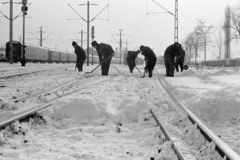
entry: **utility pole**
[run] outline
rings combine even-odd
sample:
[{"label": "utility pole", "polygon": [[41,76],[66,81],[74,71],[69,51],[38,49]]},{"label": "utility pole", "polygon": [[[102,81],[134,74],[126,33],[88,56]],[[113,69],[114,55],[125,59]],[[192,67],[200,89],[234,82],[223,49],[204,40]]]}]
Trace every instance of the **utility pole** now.
[{"label": "utility pole", "polygon": [[[42,37],[42,32],[43,34],[42,28],[44,27],[40,27],[40,45],[42,48],[42,40],[43,42]],[[44,33],[45,33],[45,32],[44,31]]]},{"label": "utility pole", "polygon": [[[20,12],[14,19],[13,16],[13,3],[20,4],[21,4],[21,2],[13,2],[13,0],[8,1],[10,2],[3,2],[2,4],[10,3],[10,16],[9,18],[1,12],[4,16],[5,17],[9,20],[10,23],[9,28],[9,52],[8,50],[9,58],[9,63],[12,64],[13,62],[13,20],[15,20],[23,11],[23,34],[25,34],[24,28],[25,26],[25,15],[28,13],[26,12],[28,7],[26,6],[27,2],[27,0],[22,0],[22,5],[23,4],[22,8],[22,12]],[[22,63],[23,61],[22,65],[25,66],[25,57],[23,56],[23,52],[22,51],[21,58]],[[24,36],[26,35],[23,35],[23,38],[25,38]],[[23,43],[25,42],[23,39]],[[23,46],[25,45],[24,43]],[[24,62],[23,59],[24,58]]]},{"label": "utility pole", "polygon": [[89,22],[90,24],[89,19],[89,6],[90,4],[88,0],[87,5],[88,6],[87,9],[88,10],[87,13],[88,11],[87,16],[87,66],[89,66]]},{"label": "utility pole", "polygon": [[[83,40],[83,33],[85,33],[87,32],[83,32],[81,29],[81,32],[75,33],[74,34],[76,37],[77,38],[76,41],[77,43],[80,42],[80,46],[83,47],[83,42],[87,39]],[[81,39],[78,39],[79,38],[75,35],[77,34],[81,33]],[[76,39],[69,39],[71,40],[75,40]]]},{"label": "utility pole", "polygon": [[9,46],[10,44],[9,49],[9,64],[12,64],[13,62],[13,0],[10,0],[10,19],[9,17],[10,22],[9,35]]},{"label": "utility pole", "polygon": [[[158,5],[167,12],[158,12],[161,13],[168,13],[174,16],[174,42],[178,42],[178,0],[175,0],[175,14],[172,13],[166,9],[158,3],[156,1],[152,0],[154,2]],[[149,14],[157,14],[155,13],[146,13]]]},{"label": "utility pole", "polygon": [[122,29],[119,29],[120,33],[120,66],[121,64],[121,57],[122,53],[121,52],[122,42],[121,35]]},{"label": "utility pole", "polygon": [[120,49],[120,64],[121,66],[122,56],[121,50],[122,44],[122,29],[119,29],[120,33],[120,39],[119,43]]},{"label": "utility pole", "polygon": [[81,47],[83,47],[83,31],[81,29]]},{"label": "utility pole", "polygon": [[[89,17],[89,12],[90,8],[89,5],[96,5],[97,7],[97,4],[90,4],[89,1],[87,3],[87,20],[86,20],[80,15],[68,4],[81,18],[83,20],[86,22],[87,22],[87,66],[89,66],[89,23],[93,21],[95,18],[96,20],[96,17],[105,9],[108,5],[98,14],[96,14],[98,15],[94,17],[91,21],[89,19],[90,15]],[[86,4],[78,4],[81,5],[86,5]]]},{"label": "utility pole", "polygon": [[175,0],[175,9],[174,24],[175,24],[174,27],[174,42],[178,42],[178,0]]},{"label": "utility pole", "polygon": [[22,59],[21,60],[22,66],[25,66],[25,48],[26,50],[25,41],[25,15],[27,15],[28,7],[26,6],[27,4],[27,0],[22,0],[22,3],[23,7],[22,5],[23,19],[23,39],[22,54],[22,58],[21,56]]},{"label": "utility pole", "polygon": [[40,27],[40,31],[37,32],[40,32],[40,39],[34,35],[34,34],[30,32],[35,38],[39,40],[39,44],[42,48],[42,43],[52,32],[48,34],[45,38],[41,38],[43,37],[42,34],[42,33],[46,33],[47,32],[43,32],[42,29],[44,27]]},{"label": "utility pole", "polygon": [[[92,41],[93,41],[95,36],[94,35],[94,26],[92,26],[91,35]],[[93,48],[92,50],[92,66],[93,64]]]}]

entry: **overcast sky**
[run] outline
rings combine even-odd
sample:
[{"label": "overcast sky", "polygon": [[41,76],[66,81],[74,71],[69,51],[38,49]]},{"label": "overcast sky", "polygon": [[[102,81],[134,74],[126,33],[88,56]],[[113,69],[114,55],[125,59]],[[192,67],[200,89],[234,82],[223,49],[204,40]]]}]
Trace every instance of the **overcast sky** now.
[{"label": "overcast sky", "polygon": [[[166,47],[174,42],[174,16],[168,13],[154,14],[148,14],[146,13],[164,12],[166,11],[157,4],[159,4],[170,12],[174,14],[175,4],[175,0],[155,0],[155,2],[151,0],[91,0],[90,3],[95,5],[90,5],[90,21],[97,15],[99,15],[90,24],[90,32],[91,30],[91,26],[95,26],[95,40],[110,44],[114,49],[119,48],[120,31],[118,30],[122,29],[122,38],[123,42],[128,42],[123,44],[123,47],[128,47],[129,50],[135,50],[141,45],[146,45],[152,48],[157,55],[163,55]],[[74,19],[76,18],[80,18],[79,14],[87,21],[87,5],[79,6],[79,4],[86,4],[87,0],[28,0],[28,4],[30,4],[28,14],[26,20],[26,44],[32,44],[39,45],[40,32],[40,26],[43,27],[43,38],[47,38],[43,42],[43,46],[63,50],[73,51],[71,44],[72,40],[81,39],[80,31],[87,32],[87,23],[81,19]],[[208,25],[215,25],[218,29],[224,18],[224,11],[227,4],[231,6],[239,4],[239,0],[178,0],[179,18],[179,43],[185,38],[188,33],[192,32],[197,23],[197,19],[205,19]],[[4,45],[9,39],[9,20],[4,17],[0,17],[0,46]],[[22,36],[22,17],[18,17],[13,23],[14,27],[13,36],[13,40],[19,40],[19,36]],[[0,11],[9,17],[9,4],[2,4],[2,2],[6,2],[10,0],[0,0]],[[13,11],[14,18],[21,12],[21,4],[14,4]],[[82,35],[84,40],[83,47],[85,49],[87,45],[86,38],[87,34]],[[19,2],[18,0],[14,2]]]}]

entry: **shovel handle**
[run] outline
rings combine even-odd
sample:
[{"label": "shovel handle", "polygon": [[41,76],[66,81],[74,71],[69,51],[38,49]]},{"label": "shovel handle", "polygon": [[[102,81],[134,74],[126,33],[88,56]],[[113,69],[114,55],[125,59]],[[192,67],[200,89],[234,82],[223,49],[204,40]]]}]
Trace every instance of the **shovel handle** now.
[{"label": "shovel handle", "polygon": [[115,55],[113,54],[107,58],[103,61],[96,67],[90,72],[87,73],[92,73],[94,71],[105,62],[109,59]]}]

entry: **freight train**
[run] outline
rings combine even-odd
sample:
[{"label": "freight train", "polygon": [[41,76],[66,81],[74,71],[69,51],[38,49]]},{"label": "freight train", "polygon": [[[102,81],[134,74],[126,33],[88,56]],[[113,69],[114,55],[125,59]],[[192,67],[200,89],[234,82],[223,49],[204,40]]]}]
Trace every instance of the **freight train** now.
[{"label": "freight train", "polygon": [[[76,61],[76,54],[74,53],[69,53],[65,51],[56,50],[47,48],[46,47],[42,47],[31,45],[26,45],[25,54],[25,60],[26,62],[30,62],[53,63],[75,63]],[[22,47],[23,47],[21,43],[17,41],[13,41],[13,52],[12,59],[13,57],[13,62],[18,63],[16,62],[21,62],[22,51]],[[89,58],[89,63],[99,63],[99,57],[95,55],[95,56],[92,57],[91,55]],[[6,59],[9,60],[10,44],[8,41],[6,44]],[[113,56],[111,63],[118,64],[119,64],[120,60],[121,59],[115,58]]]}]

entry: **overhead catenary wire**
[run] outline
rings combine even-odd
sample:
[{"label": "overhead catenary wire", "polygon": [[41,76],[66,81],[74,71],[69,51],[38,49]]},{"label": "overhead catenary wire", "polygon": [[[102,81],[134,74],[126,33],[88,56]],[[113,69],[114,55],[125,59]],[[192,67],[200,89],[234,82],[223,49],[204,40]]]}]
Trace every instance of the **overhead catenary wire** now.
[{"label": "overhead catenary wire", "polygon": [[[64,15],[67,20],[68,18],[60,4],[58,0],[56,0],[60,8],[64,14]],[[74,24],[70,22],[73,27],[77,30],[79,29],[74,25],[72,25]],[[67,5],[66,1],[65,2]]]}]

